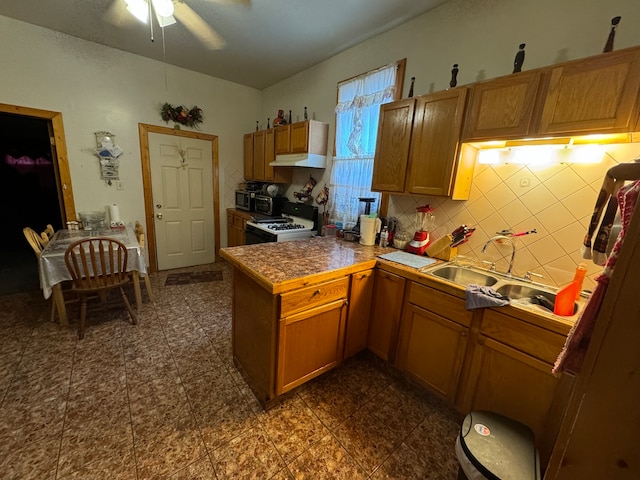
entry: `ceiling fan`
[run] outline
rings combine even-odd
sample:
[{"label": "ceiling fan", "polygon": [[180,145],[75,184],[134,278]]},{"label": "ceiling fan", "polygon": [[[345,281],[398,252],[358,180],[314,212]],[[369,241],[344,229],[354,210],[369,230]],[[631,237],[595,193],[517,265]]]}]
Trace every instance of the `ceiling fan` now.
[{"label": "ceiling fan", "polygon": [[[179,21],[197,38],[204,47],[210,50],[218,50],[224,48],[226,43],[223,37],[219,34],[197,13],[183,0],[117,0],[113,7],[120,9],[126,5],[126,11],[141,22],[149,25],[151,33],[151,38],[153,42],[153,17],[161,28],[169,27]],[[251,0],[212,0],[218,3],[248,5]],[[117,16],[122,19],[122,15]]]}]

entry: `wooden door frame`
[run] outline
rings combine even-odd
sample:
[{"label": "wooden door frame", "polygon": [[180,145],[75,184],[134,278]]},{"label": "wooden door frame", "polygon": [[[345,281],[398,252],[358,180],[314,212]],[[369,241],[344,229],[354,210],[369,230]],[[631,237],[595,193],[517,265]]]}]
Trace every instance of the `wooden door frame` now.
[{"label": "wooden door frame", "polygon": [[62,115],[60,112],[44,110],[0,103],[0,112],[5,113],[36,118],[49,120],[51,123],[53,135],[50,140],[55,152],[55,158],[53,159],[57,164],[57,177],[56,179],[58,194],[62,201],[63,212],[61,212],[61,218],[64,225],[68,221],[76,221],[76,212],[73,194],[65,136]]},{"label": "wooden door frame", "polygon": [[220,261],[219,253],[220,245],[219,189],[218,160],[218,136],[197,132],[179,130],[172,128],[148,124],[139,123],[139,135],[145,211],[145,220],[147,228],[147,247],[149,258],[149,268],[152,272],[157,271],[156,245],[155,234],[154,211],[152,193],[151,169],[148,134],[155,133],[179,137],[197,139],[211,142],[212,161],[213,193],[214,236],[215,248],[215,262]]}]

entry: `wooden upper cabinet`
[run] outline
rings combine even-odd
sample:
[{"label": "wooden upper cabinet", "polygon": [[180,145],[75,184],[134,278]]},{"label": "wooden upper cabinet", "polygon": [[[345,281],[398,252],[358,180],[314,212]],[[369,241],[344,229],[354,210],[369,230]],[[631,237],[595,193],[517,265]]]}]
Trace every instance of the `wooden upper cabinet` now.
[{"label": "wooden upper cabinet", "polygon": [[532,132],[534,107],[540,84],[542,73],[537,71],[519,73],[475,84],[471,88],[469,106],[462,138],[463,142],[483,140],[502,139],[520,139],[529,136]]},{"label": "wooden upper cabinet", "polygon": [[291,153],[291,125],[286,125],[280,126],[274,129],[275,141],[275,154],[286,154]]},{"label": "wooden upper cabinet", "polygon": [[461,130],[463,122],[468,89],[463,87],[453,89],[422,96],[417,98],[414,116],[408,171],[405,187],[407,193],[423,195],[451,196],[453,190],[458,168],[458,150]]},{"label": "wooden upper cabinet", "polygon": [[638,94],[640,87],[640,49],[632,48],[600,55],[551,68],[546,98],[541,114],[539,130],[539,134],[556,134],[623,133],[635,130],[638,113]]},{"label": "wooden upper cabinet", "polygon": [[265,177],[265,132],[264,130],[258,131],[253,134],[253,178],[257,180],[263,180]]},{"label": "wooden upper cabinet", "polygon": [[309,122],[298,122],[290,125],[290,135],[291,139],[290,144],[290,153],[305,153],[308,151],[309,139]]},{"label": "wooden upper cabinet", "polygon": [[246,180],[265,181],[280,183],[291,183],[292,179],[292,167],[278,167],[277,169],[269,164],[275,160],[275,144],[276,132],[280,127],[244,134],[244,177]]},{"label": "wooden upper cabinet", "polygon": [[416,99],[410,98],[404,100],[388,103],[381,106],[372,180],[372,191],[403,192],[404,188],[411,140],[411,135]]},{"label": "wooden upper cabinet", "polygon": [[274,128],[275,129],[275,155],[283,154],[310,153],[322,155],[327,155],[328,137],[328,124],[313,120],[308,120]]},{"label": "wooden upper cabinet", "polygon": [[248,133],[243,136],[243,164],[244,178],[247,180],[253,180],[253,133]]}]

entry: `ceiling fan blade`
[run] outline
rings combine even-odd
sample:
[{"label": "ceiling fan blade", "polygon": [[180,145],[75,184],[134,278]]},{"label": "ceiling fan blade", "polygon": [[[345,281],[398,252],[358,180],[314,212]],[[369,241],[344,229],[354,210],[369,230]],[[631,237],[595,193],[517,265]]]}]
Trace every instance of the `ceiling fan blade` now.
[{"label": "ceiling fan blade", "polygon": [[251,4],[251,0],[206,0],[208,1],[222,5],[234,6],[238,6],[249,7]]},{"label": "ceiling fan blade", "polygon": [[113,0],[110,6],[105,12],[103,17],[105,21],[114,26],[121,27],[131,25],[139,22],[128,12],[126,3],[122,0]]},{"label": "ceiling fan blade", "polygon": [[174,14],[187,29],[209,50],[218,50],[223,48],[226,44],[225,40],[193,10],[185,2],[177,2],[175,5],[175,10]]}]

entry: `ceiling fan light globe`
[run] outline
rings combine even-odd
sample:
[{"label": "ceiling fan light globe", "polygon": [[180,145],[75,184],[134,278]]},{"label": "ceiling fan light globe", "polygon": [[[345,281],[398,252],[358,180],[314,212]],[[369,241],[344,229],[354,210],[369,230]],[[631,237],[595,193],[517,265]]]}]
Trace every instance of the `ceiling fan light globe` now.
[{"label": "ceiling fan light globe", "polygon": [[125,0],[127,4],[127,10],[136,18],[140,21],[146,24],[148,20],[148,4],[143,0]]},{"label": "ceiling fan light globe", "polygon": [[[171,0],[151,0],[152,4],[157,16],[164,17],[171,17],[174,12],[174,6]],[[175,24],[175,19],[174,22]]]},{"label": "ceiling fan light globe", "polygon": [[172,15],[168,16],[160,16],[156,11],[156,16],[159,26],[163,28],[174,24],[176,23],[176,19]]}]

